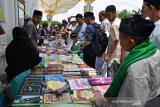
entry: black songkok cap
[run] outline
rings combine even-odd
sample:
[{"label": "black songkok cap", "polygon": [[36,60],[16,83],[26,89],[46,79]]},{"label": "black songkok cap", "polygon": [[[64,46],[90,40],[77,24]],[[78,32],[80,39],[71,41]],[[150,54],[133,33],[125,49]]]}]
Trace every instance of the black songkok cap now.
[{"label": "black songkok cap", "polygon": [[71,33],[70,36],[70,38],[74,38],[77,37],[77,33]]},{"label": "black songkok cap", "polygon": [[148,38],[154,29],[155,27],[154,23],[152,21],[144,19],[141,15],[136,15],[134,16],[129,18],[123,19],[122,18],[119,30],[120,31],[124,33],[125,33],[130,36],[134,36]]},{"label": "black songkok cap", "polygon": [[84,17],[90,17],[94,16],[94,13],[90,12],[86,12],[84,15]]},{"label": "black songkok cap", "polygon": [[114,5],[110,5],[108,6],[107,6],[105,11],[108,12],[116,12],[116,7]]},{"label": "black songkok cap", "polygon": [[34,10],[33,16],[34,15],[38,15],[42,17],[43,13],[42,12],[38,10]]}]

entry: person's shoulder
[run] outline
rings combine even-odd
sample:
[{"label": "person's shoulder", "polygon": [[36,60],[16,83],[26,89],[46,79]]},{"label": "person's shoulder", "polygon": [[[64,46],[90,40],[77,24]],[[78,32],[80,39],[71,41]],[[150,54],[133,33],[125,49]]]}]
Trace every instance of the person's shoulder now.
[{"label": "person's shoulder", "polygon": [[106,19],[101,23],[104,24],[110,24],[109,20],[107,19]]},{"label": "person's shoulder", "polygon": [[28,21],[26,25],[29,26],[34,26],[34,25],[32,21],[29,21],[29,23]]},{"label": "person's shoulder", "polygon": [[156,53],[149,57],[138,61],[134,63],[129,66],[127,72],[128,70],[128,75],[132,77],[134,76],[134,77],[138,76],[137,77],[140,75],[145,74],[150,74],[152,72],[153,75],[155,71],[156,73],[157,71],[155,70],[159,70],[160,72],[160,66],[156,66],[160,63],[160,50],[157,49]]},{"label": "person's shoulder", "polygon": [[82,26],[85,27],[88,25],[85,23],[83,23]]},{"label": "person's shoulder", "polygon": [[120,17],[119,19],[117,16],[113,22],[112,22],[111,26],[117,26],[119,28],[121,21]]}]

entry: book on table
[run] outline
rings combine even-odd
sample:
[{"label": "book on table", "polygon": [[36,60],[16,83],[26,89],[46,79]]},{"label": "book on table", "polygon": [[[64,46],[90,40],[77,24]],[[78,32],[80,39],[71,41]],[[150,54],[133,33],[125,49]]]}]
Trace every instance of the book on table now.
[{"label": "book on table", "polygon": [[92,68],[89,66],[85,64],[81,64],[83,65],[79,65],[81,71],[92,71],[96,69]]},{"label": "book on table", "polygon": [[93,86],[94,91],[95,90],[99,90],[103,96],[109,88],[111,86],[109,85],[100,85],[98,86]]},{"label": "book on table", "polygon": [[47,70],[49,71],[46,73],[50,73],[61,74],[63,70],[63,66],[60,64],[48,64]]},{"label": "book on table", "polygon": [[71,90],[82,89],[88,89],[92,88],[89,83],[88,80],[89,79],[83,78],[79,79],[68,80]]},{"label": "book on table", "polygon": [[58,103],[72,103],[71,97],[69,93],[64,93],[60,94],[59,95],[57,94],[44,94],[44,98],[43,96],[44,100],[43,103],[45,104]]},{"label": "book on table", "polygon": [[44,81],[44,77],[42,76],[29,76],[31,77],[27,77],[24,82],[24,83],[21,88],[19,94],[19,96],[28,95],[41,95],[42,89],[42,82]]},{"label": "book on table", "polygon": [[93,77],[95,78],[90,78],[88,79],[91,85],[95,86],[100,85],[110,85],[112,83],[112,79],[109,77]]},{"label": "book on table", "polygon": [[47,88],[52,92],[57,93],[61,93],[70,87],[69,86],[66,82],[63,82],[55,80],[50,80],[43,83],[43,85],[47,87],[45,88]]},{"label": "book on table", "polygon": [[74,90],[73,93],[73,97],[74,103],[85,104],[91,104],[91,101],[94,101],[99,98],[103,96],[102,95],[100,91],[98,90],[89,89],[85,89],[83,90]]},{"label": "book on table", "polygon": [[66,65],[65,67],[64,65],[63,72],[72,72],[70,71],[80,72],[80,69],[78,65]]},{"label": "book on table", "polygon": [[63,75],[61,74],[46,74],[48,75],[44,75],[45,79],[45,81],[52,80],[56,80],[61,82],[65,82],[65,79]]},{"label": "book on table", "polygon": [[35,67],[31,70],[31,74],[36,75],[42,75],[47,73],[47,69],[45,67],[41,67],[37,66]]},{"label": "book on table", "polygon": [[25,96],[27,97],[24,96],[20,99],[14,100],[11,106],[18,107],[19,106],[20,107],[24,106],[22,107],[27,106],[29,107],[30,106],[40,106],[40,105],[42,102],[43,97],[39,96],[41,97],[37,96]]}]

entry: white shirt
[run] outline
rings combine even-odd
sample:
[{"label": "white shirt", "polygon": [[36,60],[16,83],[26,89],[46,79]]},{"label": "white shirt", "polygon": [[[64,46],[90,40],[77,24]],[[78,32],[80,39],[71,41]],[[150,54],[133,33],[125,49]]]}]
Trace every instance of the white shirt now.
[{"label": "white shirt", "polygon": [[153,24],[155,24],[155,28],[150,36],[151,41],[153,41],[156,45],[159,50],[160,50],[160,18],[158,21]]},{"label": "white shirt", "polygon": [[110,25],[110,21],[109,23],[108,19],[106,19],[102,21],[101,26],[102,30],[107,34],[107,37],[109,37]]},{"label": "white shirt", "polygon": [[116,41],[117,39],[118,41],[118,43],[116,48],[113,53],[112,52],[111,58],[109,62],[109,66],[108,64],[109,68],[115,59],[116,61],[120,62],[121,50],[119,38],[119,28],[121,20],[117,17],[116,19],[115,17],[115,19],[111,24],[109,35],[108,52],[110,50],[112,42]]}]

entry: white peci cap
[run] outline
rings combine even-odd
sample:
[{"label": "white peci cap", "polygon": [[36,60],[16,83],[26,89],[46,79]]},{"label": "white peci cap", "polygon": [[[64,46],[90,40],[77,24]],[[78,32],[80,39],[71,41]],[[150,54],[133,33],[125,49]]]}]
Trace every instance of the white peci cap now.
[{"label": "white peci cap", "polygon": [[76,20],[76,18],[72,18],[71,17],[70,22],[75,22]]},{"label": "white peci cap", "polygon": [[28,16],[30,15],[25,15],[24,18],[24,20],[26,20],[32,17]]}]

